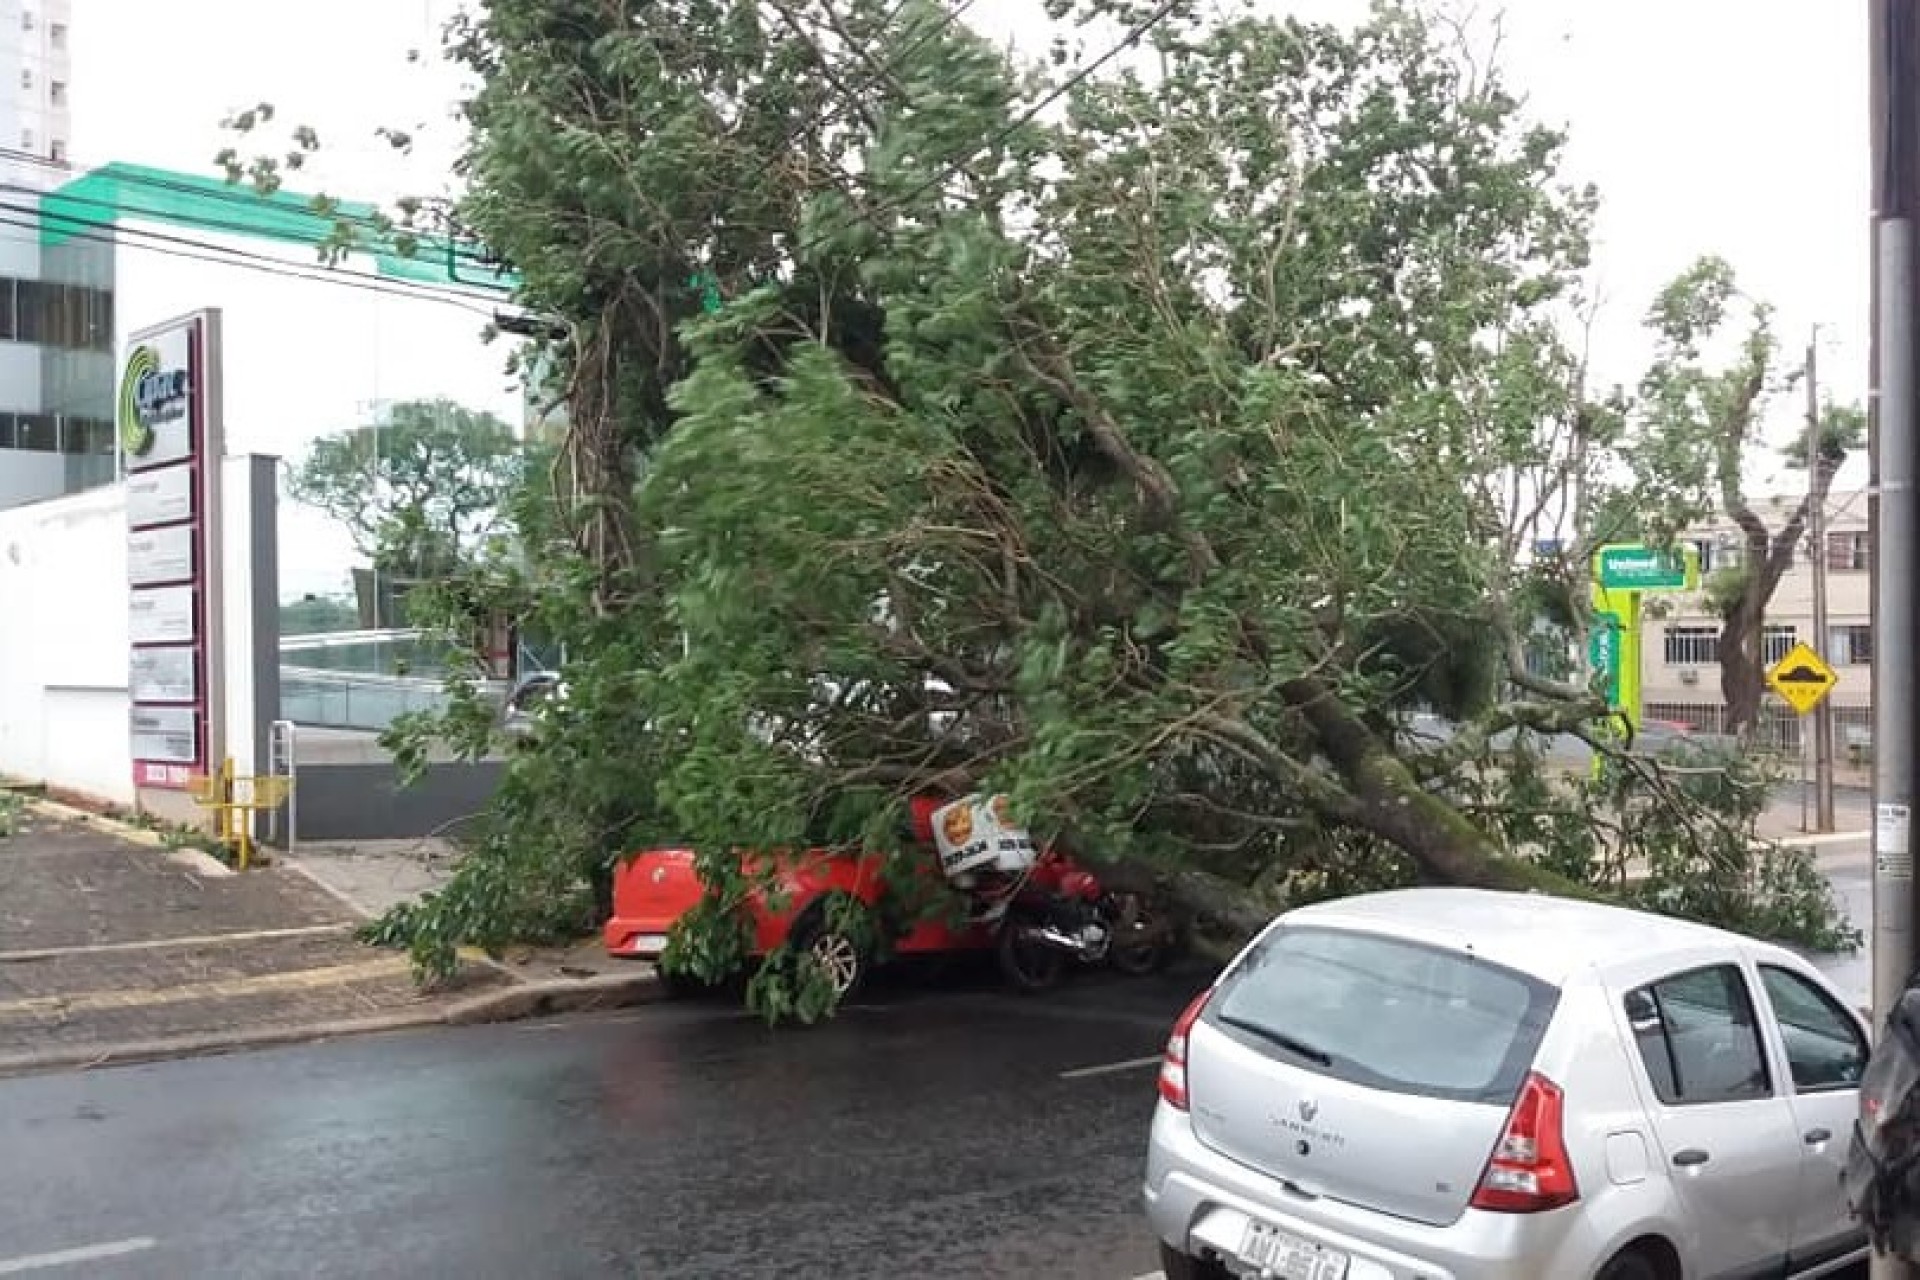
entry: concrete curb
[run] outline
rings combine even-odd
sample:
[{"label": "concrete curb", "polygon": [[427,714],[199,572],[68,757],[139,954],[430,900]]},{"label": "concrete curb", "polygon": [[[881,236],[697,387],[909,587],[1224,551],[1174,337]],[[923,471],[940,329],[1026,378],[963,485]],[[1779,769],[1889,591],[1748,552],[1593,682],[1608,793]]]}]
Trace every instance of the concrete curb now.
[{"label": "concrete curb", "polygon": [[129,842],[162,851],[170,861],[203,876],[217,878],[235,875],[234,869],[196,848],[170,845],[162,834],[151,829],[43,797],[26,798],[24,807],[45,817],[91,827]]},{"label": "concrete curb", "polygon": [[441,1020],[450,1025],[473,1025],[511,1021],[554,1014],[599,1011],[658,1002],[667,998],[667,989],[651,966],[643,972],[604,974],[591,977],[538,980],[516,979],[516,985],[501,991],[483,993],[446,1007]]},{"label": "concrete curb", "polygon": [[600,975],[589,979],[515,980],[515,986],[453,1002],[358,1018],[104,1044],[68,1046],[48,1051],[0,1056],[0,1077],[125,1065],[188,1057],[216,1056],[237,1051],[315,1042],[437,1025],[466,1026],[499,1023],[552,1014],[602,1011],[651,1003],[667,998],[664,986],[650,968],[643,973]]}]

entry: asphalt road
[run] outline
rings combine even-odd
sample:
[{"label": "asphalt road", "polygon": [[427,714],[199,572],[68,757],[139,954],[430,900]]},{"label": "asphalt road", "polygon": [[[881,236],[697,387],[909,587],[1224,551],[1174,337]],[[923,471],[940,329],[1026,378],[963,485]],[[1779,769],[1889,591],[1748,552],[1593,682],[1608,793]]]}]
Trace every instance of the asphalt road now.
[{"label": "asphalt road", "polygon": [[596,1019],[428,1031],[226,1057],[0,1081],[0,1276],[95,1277],[483,1277],[1018,1276],[1127,1280],[1158,1265],[1137,1204],[1156,1057],[1169,1025],[1205,973],[1141,981],[1087,980],[1037,1001],[999,992],[987,981],[889,986],[825,1027],[772,1031],[723,1002],[659,1006]]}]

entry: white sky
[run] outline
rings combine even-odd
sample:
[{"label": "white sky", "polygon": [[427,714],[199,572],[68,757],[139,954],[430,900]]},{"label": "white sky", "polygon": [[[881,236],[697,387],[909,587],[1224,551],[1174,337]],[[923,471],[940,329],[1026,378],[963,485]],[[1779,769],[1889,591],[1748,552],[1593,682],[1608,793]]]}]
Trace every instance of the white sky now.
[{"label": "white sky", "polygon": [[[1782,341],[1797,353],[1815,323],[1821,326],[1822,379],[1841,400],[1864,400],[1868,315],[1866,5],[1820,0],[1515,0],[1507,6],[1501,64],[1541,119],[1571,128],[1570,177],[1597,182],[1603,197],[1597,267],[1605,308],[1595,339],[1595,366],[1605,379],[1632,381],[1646,356],[1638,319],[1658,286],[1704,251],[1727,256],[1751,291],[1775,304]],[[408,49],[438,50],[438,29],[454,0],[332,0],[319,11],[263,0],[74,0],[73,157],[82,165],[121,159],[205,173],[225,140],[217,121],[230,110],[265,98],[277,104],[282,122],[310,122],[326,143],[314,184],[338,193],[375,198],[446,188],[444,166],[457,141],[449,115],[459,82],[445,69],[407,62]],[[1039,0],[977,0],[967,18],[988,35],[1037,51],[1045,42]],[[416,362],[395,333],[369,367],[337,371],[366,385],[362,400],[384,398],[382,366]],[[498,394],[498,354],[490,351],[477,364],[453,354],[474,403],[490,404]],[[1269,0],[1275,9],[1345,21],[1365,11],[1365,0]],[[415,156],[398,158],[373,136],[376,126],[422,126]],[[326,589],[328,573],[310,563],[283,573],[287,591]],[[331,286],[282,284],[263,277],[257,288],[318,296]],[[1782,405],[1776,417],[1781,434],[1793,431],[1796,405]]]}]

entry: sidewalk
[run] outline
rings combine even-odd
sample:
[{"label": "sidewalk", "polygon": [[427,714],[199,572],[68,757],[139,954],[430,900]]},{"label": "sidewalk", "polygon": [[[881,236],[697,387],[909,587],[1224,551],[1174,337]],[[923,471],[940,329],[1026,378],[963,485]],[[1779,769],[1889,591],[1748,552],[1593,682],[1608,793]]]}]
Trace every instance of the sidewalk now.
[{"label": "sidewalk", "polygon": [[[0,836],[0,1074],[161,1057],[436,1023],[486,1021],[651,998],[652,971],[639,965],[576,979],[583,969],[540,956],[516,967],[469,956],[446,987],[425,993],[416,986],[405,954],[359,944],[352,931],[365,916],[432,885],[432,875],[409,880],[398,874],[390,858],[310,859],[237,873],[197,850],[170,850],[153,834],[38,800],[29,804],[11,836]],[[362,876],[330,884],[328,869],[353,864]]]}]

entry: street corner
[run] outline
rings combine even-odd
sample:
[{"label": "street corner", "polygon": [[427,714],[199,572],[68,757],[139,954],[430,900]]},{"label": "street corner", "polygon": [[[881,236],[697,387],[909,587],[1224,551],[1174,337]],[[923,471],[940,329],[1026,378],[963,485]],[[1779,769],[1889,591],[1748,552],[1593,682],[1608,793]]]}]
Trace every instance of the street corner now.
[{"label": "street corner", "polygon": [[0,843],[0,874],[8,888],[0,898],[0,1074],[187,1054],[442,1021],[448,1009],[516,983],[496,966],[463,961],[451,980],[429,991],[420,988],[405,954],[365,946],[353,934],[360,918],[322,886],[288,868],[269,866],[238,874],[212,875],[161,845],[103,825],[29,808]]},{"label": "street corner", "polygon": [[515,986],[512,979],[489,966],[462,962],[452,979],[428,990],[418,983],[406,954],[365,946],[344,925],[159,940],[152,945],[112,946],[0,954],[0,1075],[192,1055],[447,1022],[449,1012]]}]

